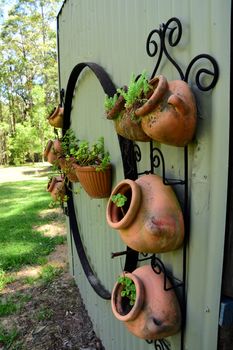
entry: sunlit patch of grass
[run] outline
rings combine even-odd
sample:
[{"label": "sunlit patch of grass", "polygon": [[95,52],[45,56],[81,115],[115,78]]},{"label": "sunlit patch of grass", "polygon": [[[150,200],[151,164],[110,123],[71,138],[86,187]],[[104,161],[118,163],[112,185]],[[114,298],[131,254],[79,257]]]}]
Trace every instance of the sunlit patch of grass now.
[{"label": "sunlit patch of grass", "polygon": [[50,283],[62,273],[63,269],[52,265],[46,265],[42,267],[41,270],[37,276],[28,276],[24,278],[25,283],[32,285],[38,282],[42,284],[48,284]]},{"label": "sunlit patch of grass", "polygon": [[46,256],[54,250],[56,245],[64,243],[65,237],[60,236],[48,237],[34,229],[35,226],[41,226],[49,223],[53,221],[53,217],[45,216],[41,216],[40,212],[47,209],[51,199],[49,195],[46,191],[46,180],[38,180],[36,181],[25,181],[13,183],[4,183],[0,184],[0,215],[1,219],[0,234],[0,291],[8,282],[6,276],[6,271],[16,271],[25,265],[44,264],[46,261]]}]

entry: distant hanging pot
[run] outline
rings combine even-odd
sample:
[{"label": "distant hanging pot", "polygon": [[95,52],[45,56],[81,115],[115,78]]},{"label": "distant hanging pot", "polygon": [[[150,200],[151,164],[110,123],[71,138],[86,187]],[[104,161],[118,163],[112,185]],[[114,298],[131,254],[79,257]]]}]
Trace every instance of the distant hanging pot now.
[{"label": "distant hanging pot", "polygon": [[48,118],[48,123],[49,121],[50,125],[56,128],[62,128],[63,126],[63,122],[64,108],[59,105],[59,106],[55,108],[53,112],[50,114]]},{"label": "distant hanging pot", "polygon": [[[154,272],[151,266],[141,266],[131,273],[126,272],[122,274],[122,277],[127,278],[132,281],[131,285],[128,281],[127,289],[125,293],[124,290],[125,286],[118,282],[115,285],[112,292],[111,305],[113,313],[118,320],[122,321],[129,331],[136,336],[143,339],[161,339],[175,334],[180,330],[181,322],[181,310],[176,296],[173,290],[164,290],[164,273],[157,274]],[[135,300],[133,305],[130,305],[130,289],[132,284],[134,285]],[[172,285],[167,280],[166,284],[169,289]]]},{"label": "distant hanging pot", "polygon": [[58,163],[58,159],[60,155],[61,157],[62,151],[62,149],[60,140],[56,139],[54,141],[50,140],[47,143],[46,147],[44,151],[44,157],[49,163],[53,164]]},{"label": "distant hanging pot", "polygon": [[76,173],[77,164],[74,158],[72,157],[71,157],[67,159],[64,157],[60,157],[59,160],[59,164],[63,172],[70,182],[78,182],[79,180]]},{"label": "distant hanging pot", "polygon": [[[179,204],[175,194],[171,187],[163,184],[162,178],[157,175],[144,175],[135,181],[127,179],[123,180],[113,189],[107,205],[106,214],[107,223],[113,228],[117,230],[125,244],[138,252],[153,253],[165,252],[174,250],[180,247],[183,241],[184,235],[184,224],[183,215]],[[121,206],[117,206],[112,200],[113,196],[118,194],[122,194],[127,198],[126,202]]]},{"label": "distant hanging pot", "polygon": [[160,75],[148,82],[153,86],[154,91],[148,100],[142,106],[135,110],[136,117],[141,118],[141,126],[146,135],[152,139],[161,143],[176,146],[184,146],[193,140],[196,127],[197,113],[195,100],[192,92],[189,86],[186,82],[180,80],[176,80],[168,82],[164,76]]},{"label": "distant hanging pot", "polygon": [[50,179],[47,186],[47,191],[50,192],[51,195],[54,201],[58,201],[62,202],[64,198],[65,194],[65,187],[64,178],[60,176],[55,176]]}]

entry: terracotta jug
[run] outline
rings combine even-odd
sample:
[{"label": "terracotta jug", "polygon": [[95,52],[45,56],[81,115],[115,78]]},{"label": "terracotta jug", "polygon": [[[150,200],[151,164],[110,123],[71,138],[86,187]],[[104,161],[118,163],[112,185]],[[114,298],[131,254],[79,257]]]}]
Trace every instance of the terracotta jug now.
[{"label": "terracotta jug", "polygon": [[61,143],[60,140],[56,139],[54,141],[50,140],[47,143],[46,147],[44,151],[44,157],[49,163],[54,164],[57,162],[59,157],[62,153]]},{"label": "terracotta jug", "polygon": [[49,115],[48,120],[51,126],[58,128],[62,128],[63,126],[63,121],[64,109],[63,107],[59,105],[59,106],[55,108],[53,112]]},{"label": "terracotta jug", "polygon": [[64,198],[65,194],[65,189],[64,178],[63,178],[60,176],[54,176],[49,182],[47,186],[47,191],[50,192],[51,195],[54,201],[58,200],[62,200]]},{"label": "terracotta jug", "polygon": [[[171,186],[164,185],[160,176],[151,174],[149,175],[144,175],[135,181],[127,179],[123,180],[113,189],[107,205],[106,214],[107,223],[113,228],[117,230],[125,244],[136,251],[151,253],[167,252],[179,248],[183,241],[184,235],[184,224],[183,215],[179,204],[175,194]],[[112,200],[112,196],[119,193],[125,195],[127,200],[123,207],[117,207]]]},{"label": "terracotta jug", "polygon": [[[113,288],[111,300],[111,305],[113,313],[118,320],[123,321],[128,330],[136,336],[143,339],[161,339],[173,335],[178,332],[181,326],[181,312],[178,300],[173,289],[169,290],[164,290],[164,273],[156,274],[149,265],[138,267],[133,273],[124,273],[121,275],[129,278],[134,282],[136,289],[136,297],[134,305],[130,306],[128,297],[122,297],[121,294],[123,287],[118,281]],[[167,279],[167,286],[171,287],[170,283]]]},{"label": "terracotta jug", "polygon": [[150,141],[150,136],[146,135],[141,126],[141,117],[136,117],[134,112],[134,108],[125,108],[125,101],[124,97],[120,95],[117,100],[114,107],[107,113],[107,119],[113,119],[116,132],[120,135],[128,139],[136,141],[146,142]]},{"label": "terracotta jug", "polygon": [[191,142],[194,136],[196,125],[197,115],[195,99],[189,85],[185,82],[180,80],[176,80],[168,82],[164,76],[161,75],[156,77],[149,82],[153,87],[154,91],[147,101],[139,108],[135,110],[136,117],[141,117],[141,125],[144,132],[152,139],[161,143],[176,146],[184,146]]}]

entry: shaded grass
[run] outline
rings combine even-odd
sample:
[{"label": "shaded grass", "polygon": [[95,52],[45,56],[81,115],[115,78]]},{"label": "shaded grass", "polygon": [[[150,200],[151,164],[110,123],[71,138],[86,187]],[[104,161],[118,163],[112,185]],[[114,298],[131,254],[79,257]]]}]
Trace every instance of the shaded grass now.
[{"label": "shaded grass", "polygon": [[18,270],[24,265],[39,264],[42,258],[52,252],[56,245],[64,242],[64,237],[46,237],[40,232],[33,229],[34,226],[39,226],[52,221],[48,217],[44,218],[39,216],[40,211],[48,208],[51,200],[50,196],[46,191],[46,180],[37,180],[35,181],[25,181],[13,183],[6,183],[0,184],[0,215],[1,219],[0,232],[0,286],[1,284],[1,276],[7,271]]}]

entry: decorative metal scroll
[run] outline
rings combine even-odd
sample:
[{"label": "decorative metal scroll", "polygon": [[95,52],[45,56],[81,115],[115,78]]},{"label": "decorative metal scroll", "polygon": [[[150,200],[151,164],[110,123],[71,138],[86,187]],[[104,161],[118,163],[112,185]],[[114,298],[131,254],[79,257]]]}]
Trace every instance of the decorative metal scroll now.
[{"label": "decorative metal scroll", "polygon": [[[161,24],[158,29],[152,30],[149,34],[146,43],[146,52],[151,57],[157,57],[154,69],[151,76],[151,80],[156,74],[163,58],[167,59],[178,72],[180,79],[188,83],[191,78],[191,72],[193,72],[192,76],[197,88],[201,91],[208,91],[214,88],[218,80],[219,74],[219,69],[216,60],[211,56],[207,54],[201,54],[194,57],[190,62],[184,71],[171,54],[170,49],[178,45],[182,36],[182,26],[179,18],[173,17],[166,22]],[[156,169],[160,167],[162,171],[162,178],[165,185],[184,185],[184,207],[185,235],[183,249],[183,281],[180,281],[173,277],[173,281],[177,281],[171,287],[167,287],[167,278],[171,278],[161,260],[154,255],[150,257],[151,261],[151,265],[155,273],[164,273],[164,289],[167,290],[180,287],[183,287],[183,325],[186,317],[185,307],[186,301],[185,291],[186,271],[186,250],[188,237],[189,227],[188,189],[188,146],[184,147],[183,157],[184,165],[184,175],[183,179],[168,179],[166,176],[165,160],[162,151],[158,148],[153,146],[153,141],[150,141],[150,169],[138,174],[138,176],[149,173],[153,174]],[[155,349],[160,350],[170,350],[170,343],[166,340],[163,339],[150,342],[154,344]],[[135,158],[136,162],[141,162],[141,152],[139,146],[135,144]],[[184,350],[184,330],[182,326],[181,337],[181,350]],[[206,83],[206,76],[212,81]],[[138,261],[149,259],[145,258]],[[155,38],[159,39],[158,43]]]},{"label": "decorative metal scroll", "polygon": [[157,350],[170,350],[170,342],[169,344],[168,340],[164,339],[160,339],[158,340],[147,340],[145,341],[149,344],[153,344],[154,345],[154,349]]}]

